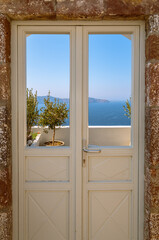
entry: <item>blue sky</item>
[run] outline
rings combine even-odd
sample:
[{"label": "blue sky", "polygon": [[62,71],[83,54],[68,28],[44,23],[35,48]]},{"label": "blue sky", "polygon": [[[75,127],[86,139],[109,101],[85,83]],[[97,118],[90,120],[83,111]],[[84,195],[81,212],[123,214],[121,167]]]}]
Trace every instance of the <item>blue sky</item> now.
[{"label": "blue sky", "polygon": [[[131,94],[131,41],[124,36],[120,35],[96,34],[97,35],[91,34],[89,37],[89,96],[92,97],[111,100],[125,100],[129,98]],[[69,43],[70,39],[68,34],[62,34],[58,35],[54,34],[46,35],[48,34],[38,35],[33,35],[27,36],[27,87],[38,91],[39,96],[47,95],[48,91],[50,90],[52,96],[63,98],[69,98],[70,61],[70,48]]]},{"label": "blue sky", "polygon": [[122,35],[107,35],[100,34],[96,35],[90,35],[89,38],[89,95],[98,98],[100,95],[100,98],[111,100],[124,100],[130,97],[131,93],[131,40]]},{"label": "blue sky", "polygon": [[69,90],[70,68],[70,54],[69,39],[69,35],[34,35],[27,36],[27,87],[32,88],[37,90],[39,96],[46,96],[49,90],[51,91],[51,95],[57,97],[69,98]]}]

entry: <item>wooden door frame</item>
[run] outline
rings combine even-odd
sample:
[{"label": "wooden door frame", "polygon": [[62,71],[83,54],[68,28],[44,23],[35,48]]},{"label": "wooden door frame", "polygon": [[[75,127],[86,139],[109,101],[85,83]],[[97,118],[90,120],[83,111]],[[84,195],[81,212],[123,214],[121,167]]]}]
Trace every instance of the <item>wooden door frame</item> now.
[{"label": "wooden door frame", "polygon": [[[18,75],[17,68],[18,59],[17,50],[17,30],[19,26],[77,26],[77,33],[79,38],[76,38],[76,45],[81,44],[75,56],[76,62],[76,67],[80,65],[82,66],[82,54],[81,56],[82,42],[80,38],[82,29],[81,30],[80,26],[139,26],[140,32],[140,47],[139,51],[140,55],[139,58],[140,68],[139,72],[140,80],[139,87],[140,85],[139,96],[139,119],[138,117],[139,125],[139,152],[138,156],[140,161],[139,162],[139,201],[139,235],[138,239],[143,240],[144,218],[144,151],[145,113],[145,80],[144,76],[145,72],[145,30],[145,25],[143,21],[78,21],[13,21],[11,31],[12,35],[11,44],[11,67],[12,71],[11,80],[12,110],[12,156],[13,162],[12,166],[13,172],[13,179],[12,177],[13,186],[13,239],[18,240],[18,208],[19,182],[18,177],[19,173],[18,158],[18,136],[17,119],[18,115],[17,100],[17,79]],[[76,227],[77,235],[76,239],[81,240],[81,224],[82,208],[81,199],[77,197],[81,195],[81,189],[77,188],[82,180],[82,170],[80,170],[77,176],[76,182],[76,190],[77,198],[76,207],[78,211],[76,215]],[[77,82],[76,90],[76,98],[78,101],[78,105],[80,108],[79,92],[77,88],[82,89],[82,85],[81,81],[82,77],[81,70],[76,72],[76,84]],[[81,169],[82,149],[79,148],[78,152],[76,152],[77,163],[76,166],[76,171]],[[82,135],[79,130],[76,134],[76,141],[79,145],[82,141]],[[82,116],[78,118],[80,114],[76,113],[77,124],[80,126],[82,125]]]}]

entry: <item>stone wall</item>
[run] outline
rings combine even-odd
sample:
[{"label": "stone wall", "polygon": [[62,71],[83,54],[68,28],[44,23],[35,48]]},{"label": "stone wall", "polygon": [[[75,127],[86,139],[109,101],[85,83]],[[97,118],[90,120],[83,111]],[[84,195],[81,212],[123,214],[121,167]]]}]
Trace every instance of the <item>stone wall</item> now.
[{"label": "stone wall", "polygon": [[12,189],[12,185],[11,178],[12,180],[11,169],[11,110],[10,77],[10,23],[5,15],[0,15],[0,240],[5,239],[11,239],[12,235],[12,218],[11,214],[12,210],[12,193],[11,195]]},{"label": "stone wall", "polygon": [[151,239],[155,240],[159,239],[159,15],[153,15],[155,16],[150,16],[147,22],[146,30],[146,71],[145,75],[146,81],[146,96],[145,100],[146,104],[146,121],[145,144],[145,239]]},{"label": "stone wall", "polygon": [[76,19],[93,20],[102,20],[125,19],[129,20],[138,19],[143,19],[146,23],[146,61],[145,65],[146,69],[145,78],[146,91],[145,101],[146,105],[145,150],[145,230],[144,232],[145,240],[155,240],[159,239],[159,0],[0,0],[0,240],[8,240],[12,239],[12,196],[11,198],[12,184],[11,177],[12,177],[11,138],[11,104],[10,93],[11,89],[10,80],[10,24],[12,20],[50,19],[55,20],[61,19],[66,20]]}]

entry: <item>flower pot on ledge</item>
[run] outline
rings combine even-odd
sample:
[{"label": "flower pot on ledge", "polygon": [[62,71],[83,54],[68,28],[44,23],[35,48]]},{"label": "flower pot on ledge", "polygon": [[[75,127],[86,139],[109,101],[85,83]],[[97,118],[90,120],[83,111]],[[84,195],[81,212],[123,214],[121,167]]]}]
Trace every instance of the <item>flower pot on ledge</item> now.
[{"label": "flower pot on ledge", "polygon": [[59,140],[55,140],[54,143],[54,145],[52,145],[52,141],[45,142],[43,146],[64,146],[64,142]]}]

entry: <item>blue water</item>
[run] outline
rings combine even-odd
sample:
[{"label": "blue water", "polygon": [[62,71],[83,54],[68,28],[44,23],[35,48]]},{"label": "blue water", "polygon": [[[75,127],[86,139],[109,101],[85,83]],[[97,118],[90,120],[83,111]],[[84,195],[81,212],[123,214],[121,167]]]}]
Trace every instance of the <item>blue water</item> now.
[{"label": "blue water", "polygon": [[[125,113],[123,107],[123,106],[125,103],[125,101],[121,101],[115,102],[111,101],[111,102],[90,103],[89,104],[89,126],[109,126],[130,125],[130,119],[129,119],[123,114]],[[64,126],[69,125],[69,118],[67,118],[65,123]],[[39,110],[41,107],[44,107],[44,104],[39,104],[38,106]]]}]

